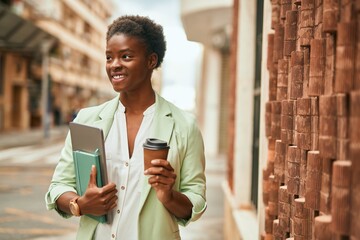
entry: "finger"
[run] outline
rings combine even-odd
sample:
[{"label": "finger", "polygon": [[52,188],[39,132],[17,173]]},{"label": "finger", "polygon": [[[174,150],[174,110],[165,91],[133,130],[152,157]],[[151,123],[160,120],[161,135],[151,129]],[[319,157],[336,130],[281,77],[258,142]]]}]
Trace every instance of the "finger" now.
[{"label": "finger", "polygon": [[106,202],[108,202],[108,199],[109,199],[117,194],[117,190],[115,189],[108,191],[110,190],[105,190],[102,188],[100,188],[98,193],[98,197],[100,197],[104,199],[105,200],[107,200]]},{"label": "finger", "polygon": [[169,161],[162,159],[155,159],[151,161],[151,164],[155,166],[160,166],[165,168],[171,171],[173,171],[174,170],[170,163],[169,162]]},{"label": "finger", "polygon": [[156,189],[169,190],[171,189],[171,186],[170,185],[157,182],[155,183],[150,184],[151,186],[152,187]]},{"label": "finger", "polygon": [[90,187],[97,186],[96,179],[96,166],[94,165],[92,165],[90,173],[90,177],[88,187]]},{"label": "finger", "polygon": [[170,178],[159,176],[161,175],[155,175],[157,176],[153,176],[148,179],[148,183],[150,184],[159,183],[159,184],[172,185],[174,184],[175,180],[174,178]]},{"label": "finger", "polygon": [[115,196],[113,196],[109,199],[108,204],[110,208],[114,203],[117,203],[118,198],[115,194]]},{"label": "finger", "polygon": [[114,204],[114,202],[118,201],[117,200],[117,196],[115,195],[109,195],[111,196],[107,196],[102,199],[102,205],[104,205],[106,209],[107,209]]},{"label": "finger", "polygon": [[108,184],[101,188],[101,192],[102,190],[101,194],[106,195],[112,193],[114,196],[117,192],[116,185],[113,183],[109,183],[111,184]]},{"label": "finger", "polygon": [[172,178],[176,178],[176,174],[174,172],[163,167],[152,167],[148,169],[148,175],[163,175],[161,176]]},{"label": "finger", "polygon": [[109,210],[111,210],[117,207],[117,201],[116,201],[110,206]]},{"label": "finger", "polygon": [[115,194],[114,196],[109,197],[108,196],[104,202],[104,206],[106,210],[107,211],[111,209],[115,206],[117,206],[118,198]]}]

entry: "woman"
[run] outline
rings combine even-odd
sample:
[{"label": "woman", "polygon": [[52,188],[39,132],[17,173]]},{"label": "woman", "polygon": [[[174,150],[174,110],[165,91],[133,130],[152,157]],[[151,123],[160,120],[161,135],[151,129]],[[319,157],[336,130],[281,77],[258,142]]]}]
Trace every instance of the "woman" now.
[{"label": "woman", "polygon": [[[119,93],[117,97],[98,106],[82,109],[73,121],[102,128],[104,132],[109,183],[103,187],[96,186],[96,168],[91,169],[89,186],[83,196],[77,195],[70,137],[68,136],[46,197],[47,209],[54,209],[64,217],[81,216],[77,239],[124,239],[157,240],[180,239],[178,224],[185,226],[191,221],[197,220],[206,209],[205,193],[206,189],[204,148],[201,134],[193,118],[155,93],[151,84],[151,77],[154,69],[160,67],[164,57],[166,46],[162,27],[146,17],[136,16],[122,16],[114,21],[108,28],[106,40],[106,71],[114,90]],[[143,172],[143,144],[147,138],[157,138],[169,143],[170,148],[167,160],[163,159],[152,159],[153,167]],[[103,224],[87,216],[88,214],[100,216],[108,213],[109,221]]]}]

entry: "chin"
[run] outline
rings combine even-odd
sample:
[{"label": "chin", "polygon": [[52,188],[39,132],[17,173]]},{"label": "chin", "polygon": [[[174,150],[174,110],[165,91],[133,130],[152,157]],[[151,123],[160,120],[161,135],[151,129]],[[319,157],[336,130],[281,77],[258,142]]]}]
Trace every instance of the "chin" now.
[{"label": "chin", "polygon": [[114,90],[123,90],[125,86],[124,83],[116,81],[111,81],[112,87],[113,85]]},{"label": "chin", "polygon": [[113,90],[118,93],[125,91],[124,90],[123,88],[118,88],[120,87],[113,86]]}]

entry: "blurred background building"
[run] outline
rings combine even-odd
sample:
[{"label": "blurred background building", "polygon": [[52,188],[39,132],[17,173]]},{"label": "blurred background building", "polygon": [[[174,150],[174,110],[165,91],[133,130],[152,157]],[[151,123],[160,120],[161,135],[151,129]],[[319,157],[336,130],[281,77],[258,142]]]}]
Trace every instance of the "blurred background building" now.
[{"label": "blurred background building", "polygon": [[262,9],[262,1],[243,1],[223,0],[201,1],[181,0],[182,17],[187,36],[189,40],[201,42],[204,46],[202,73],[197,88],[197,113],[203,134],[208,156],[223,159],[221,156],[225,156],[227,160],[227,181],[223,185],[225,203],[224,210],[224,239],[258,239],[259,226],[257,218],[258,195],[259,147],[260,115],[261,75],[262,25],[263,14]]},{"label": "blurred background building", "polygon": [[109,19],[112,15],[113,7],[111,1],[37,1],[26,0],[22,1],[0,1],[1,16],[0,23],[1,27],[0,62],[1,75],[0,114],[0,131],[24,130],[41,126],[45,124],[58,125],[71,121],[73,116],[80,107],[95,104],[113,95],[111,86],[108,82],[105,74],[104,59],[105,35]]},{"label": "blurred background building", "polygon": [[197,111],[198,121],[202,126],[208,154],[212,155],[223,154],[227,153],[227,134],[229,106],[228,102],[230,73],[230,40],[232,21],[232,0],[206,1],[181,1],[181,11],[184,28],[186,32],[188,40],[199,42],[203,45],[203,64],[201,68],[201,74],[196,86],[197,92]]},{"label": "blurred background building", "polygon": [[[109,24],[117,7],[112,0],[100,1],[77,0],[73,1],[65,0],[42,0],[38,1],[28,0],[1,0],[0,5],[0,105],[0,132],[26,130],[42,127],[48,129],[52,126],[61,125],[72,120],[80,108],[97,104],[115,96],[105,71],[105,35]],[[154,73],[154,85],[156,89],[161,89],[161,75],[159,70]]]}]

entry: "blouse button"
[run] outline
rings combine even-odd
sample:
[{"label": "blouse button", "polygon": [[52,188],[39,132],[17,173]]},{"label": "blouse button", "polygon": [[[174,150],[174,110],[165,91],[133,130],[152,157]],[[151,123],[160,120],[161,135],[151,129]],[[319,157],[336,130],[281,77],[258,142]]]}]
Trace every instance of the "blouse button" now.
[{"label": "blouse button", "polygon": [[125,188],[125,186],[121,186],[121,190],[124,190]]}]

